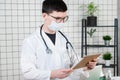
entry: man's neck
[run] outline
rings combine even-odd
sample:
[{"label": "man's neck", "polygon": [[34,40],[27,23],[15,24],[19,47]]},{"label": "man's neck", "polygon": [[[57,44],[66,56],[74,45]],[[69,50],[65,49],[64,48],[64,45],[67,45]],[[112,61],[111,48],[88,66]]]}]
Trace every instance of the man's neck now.
[{"label": "man's neck", "polygon": [[56,32],[51,30],[46,26],[48,25],[43,25],[43,26],[42,30],[47,33],[50,34],[55,34]]}]

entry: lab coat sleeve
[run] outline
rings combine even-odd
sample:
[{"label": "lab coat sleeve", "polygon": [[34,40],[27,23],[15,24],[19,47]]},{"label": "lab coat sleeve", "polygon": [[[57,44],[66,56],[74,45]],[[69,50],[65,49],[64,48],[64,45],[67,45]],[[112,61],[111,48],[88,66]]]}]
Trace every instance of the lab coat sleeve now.
[{"label": "lab coat sleeve", "polygon": [[24,40],[22,48],[21,57],[21,69],[25,79],[30,80],[50,80],[51,71],[43,70],[41,70],[37,69],[36,65],[34,64],[36,64],[36,60],[35,51],[33,47],[34,46],[30,44],[32,43],[28,40],[30,39],[25,39],[27,40]]}]

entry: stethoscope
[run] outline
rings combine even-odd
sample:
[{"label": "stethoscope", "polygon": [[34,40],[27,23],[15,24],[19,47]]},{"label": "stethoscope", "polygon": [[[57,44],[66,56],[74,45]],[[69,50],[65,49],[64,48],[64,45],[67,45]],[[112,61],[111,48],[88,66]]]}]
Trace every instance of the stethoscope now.
[{"label": "stethoscope", "polygon": [[[70,45],[70,46],[77,57],[77,54],[74,49],[74,48],[65,35],[60,31],[58,31],[66,40],[66,46],[67,52],[70,58],[68,47],[69,48],[68,46]],[[46,47],[46,53],[48,54],[52,54],[52,51],[48,46],[42,34],[42,28],[43,24],[40,28],[40,35]],[[77,58],[79,61],[78,57]]]}]

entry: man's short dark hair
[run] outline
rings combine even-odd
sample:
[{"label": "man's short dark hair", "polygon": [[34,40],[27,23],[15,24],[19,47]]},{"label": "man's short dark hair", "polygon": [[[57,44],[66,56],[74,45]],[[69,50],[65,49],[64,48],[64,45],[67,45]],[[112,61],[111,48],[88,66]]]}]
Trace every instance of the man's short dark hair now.
[{"label": "man's short dark hair", "polygon": [[62,0],[46,0],[43,2],[42,9],[42,13],[47,13],[48,14],[54,12],[52,11],[63,12],[67,11],[67,7],[64,1]]}]

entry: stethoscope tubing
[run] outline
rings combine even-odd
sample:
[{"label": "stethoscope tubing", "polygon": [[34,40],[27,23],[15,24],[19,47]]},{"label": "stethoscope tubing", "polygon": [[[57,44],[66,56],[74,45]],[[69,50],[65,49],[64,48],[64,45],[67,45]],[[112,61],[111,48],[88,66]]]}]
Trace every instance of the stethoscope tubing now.
[{"label": "stethoscope tubing", "polygon": [[42,28],[43,24],[40,28],[40,34],[44,43],[46,47],[46,51],[48,54],[53,52],[51,51],[53,50],[49,49],[49,48],[46,42],[45,43],[45,39],[43,37],[42,32]]},{"label": "stethoscope tubing", "polygon": [[[60,31],[58,31],[66,40],[66,47],[69,58],[70,57],[68,49],[69,44],[70,45],[77,58],[78,62],[79,60],[77,56],[77,54],[74,49],[74,48],[65,35]],[[45,41],[45,40],[42,34],[42,28],[43,24],[40,28],[40,36],[41,36],[44,43],[46,47],[46,53],[50,54],[51,52],[52,54],[52,50],[50,49]],[[70,58],[70,60],[71,60],[71,59]]]}]

